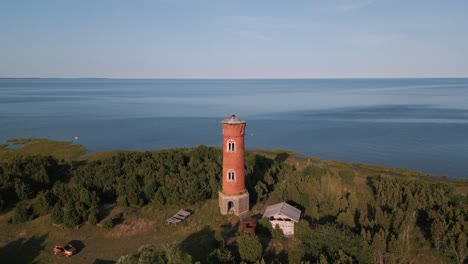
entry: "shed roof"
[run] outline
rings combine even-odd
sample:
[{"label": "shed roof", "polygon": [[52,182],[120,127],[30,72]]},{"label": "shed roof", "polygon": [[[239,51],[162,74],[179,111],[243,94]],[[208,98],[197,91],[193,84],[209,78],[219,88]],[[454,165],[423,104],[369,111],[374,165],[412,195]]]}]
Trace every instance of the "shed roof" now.
[{"label": "shed roof", "polygon": [[226,124],[245,124],[246,122],[246,121],[239,118],[235,115],[231,115],[231,116],[226,118],[221,121],[221,123]]},{"label": "shed roof", "polygon": [[263,213],[263,217],[269,217],[277,215],[282,215],[287,217],[296,222],[298,222],[300,218],[301,212],[300,210],[292,206],[285,202],[284,202],[276,204],[267,207],[264,214]]},{"label": "shed roof", "polygon": [[191,213],[185,210],[181,209],[178,212],[171,217],[166,220],[166,221],[168,224],[173,223],[171,224],[176,224],[182,221],[190,215]]}]

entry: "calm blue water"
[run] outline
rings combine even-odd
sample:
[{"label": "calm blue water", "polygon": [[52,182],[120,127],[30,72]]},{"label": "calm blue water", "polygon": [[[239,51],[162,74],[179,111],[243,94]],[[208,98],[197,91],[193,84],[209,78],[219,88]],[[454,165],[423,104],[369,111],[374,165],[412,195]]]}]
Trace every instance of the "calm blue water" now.
[{"label": "calm blue water", "polygon": [[200,144],[219,146],[222,141],[220,119],[235,113],[248,122],[246,142],[248,148],[288,149],[322,158],[408,168],[420,170],[437,175],[444,173],[454,177],[468,177],[468,79],[306,79],[294,80],[153,80],[79,79],[0,79],[0,142],[19,137],[36,137],[74,141],[74,136],[79,136],[79,143],[85,145],[91,152],[116,149],[128,149],[145,150],[196,146]]}]

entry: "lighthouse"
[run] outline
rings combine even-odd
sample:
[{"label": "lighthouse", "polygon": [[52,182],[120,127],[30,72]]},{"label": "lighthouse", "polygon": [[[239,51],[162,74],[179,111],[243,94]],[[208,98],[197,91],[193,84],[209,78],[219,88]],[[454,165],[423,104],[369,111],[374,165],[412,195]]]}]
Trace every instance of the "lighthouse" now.
[{"label": "lighthouse", "polygon": [[219,194],[219,204],[221,214],[234,214],[241,217],[246,215],[249,210],[249,194],[245,187],[244,153],[244,140],[246,121],[243,120],[234,115],[233,115],[221,121],[222,125],[223,139],[223,165],[222,186],[222,190]]}]

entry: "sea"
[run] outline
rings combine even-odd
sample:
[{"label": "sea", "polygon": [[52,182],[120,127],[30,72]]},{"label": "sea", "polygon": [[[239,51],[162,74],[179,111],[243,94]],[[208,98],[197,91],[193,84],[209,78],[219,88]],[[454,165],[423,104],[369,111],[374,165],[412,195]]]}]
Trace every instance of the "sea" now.
[{"label": "sea", "polygon": [[393,167],[402,167],[425,172],[435,176],[447,175],[451,178],[468,178],[468,78],[380,79],[34,79],[5,79],[0,79],[0,143],[5,143],[8,139],[30,137],[66,141],[84,145],[90,153],[107,150],[149,150],[184,147],[193,147],[202,144],[209,146],[222,146],[221,119],[234,114],[247,121],[246,149],[280,149],[297,151],[302,155],[351,162],[358,162]]}]

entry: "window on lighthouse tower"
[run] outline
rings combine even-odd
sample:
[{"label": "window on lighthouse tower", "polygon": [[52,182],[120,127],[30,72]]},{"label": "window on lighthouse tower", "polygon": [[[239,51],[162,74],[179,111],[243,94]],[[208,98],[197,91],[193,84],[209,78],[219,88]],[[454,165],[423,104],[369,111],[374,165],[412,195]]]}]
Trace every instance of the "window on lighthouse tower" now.
[{"label": "window on lighthouse tower", "polygon": [[229,152],[235,152],[235,141],[233,140],[229,140],[227,146],[228,153]]},{"label": "window on lighthouse tower", "polygon": [[235,171],[231,170],[229,170],[228,173],[228,181],[235,181]]}]

